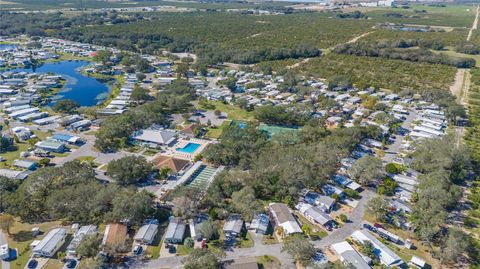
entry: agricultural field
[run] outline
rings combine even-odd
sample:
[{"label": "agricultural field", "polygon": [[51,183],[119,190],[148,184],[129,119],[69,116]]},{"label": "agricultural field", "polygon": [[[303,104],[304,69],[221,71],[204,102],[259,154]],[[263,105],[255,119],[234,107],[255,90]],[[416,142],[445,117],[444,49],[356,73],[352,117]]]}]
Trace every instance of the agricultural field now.
[{"label": "agricultural field", "polygon": [[468,29],[453,29],[450,31],[440,32],[442,31],[434,32],[415,32],[395,30],[379,29],[362,38],[362,41],[378,41],[383,40],[390,41],[394,41],[402,39],[421,39],[431,41],[439,41],[446,46],[455,46],[465,41],[467,37],[468,33]]},{"label": "agricultural field", "polygon": [[471,69],[472,78],[471,76],[471,85],[468,94],[468,106],[470,125],[467,129],[467,134],[465,138],[466,142],[470,149],[475,160],[480,161],[480,104],[480,69]]},{"label": "agricultural field", "polygon": [[77,0],[66,1],[56,0],[44,0],[40,1],[36,0],[10,0],[6,1],[2,0],[0,2],[4,10],[39,10],[58,9],[81,8],[93,9],[104,8],[124,8],[131,7],[154,6],[167,6],[185,8],[217,9],[249,8],[255,8],[260,6],[265,7],[281,7],[289,3],[263,3],[260,5],[254,3],[250,3],[238,1],[220,2],[202,3],[194,1],[164,1],[160,0],[138,1],[131,0],[123,1],[110,1],[88,0],[79,1]]},{"label": "agricultural field", "polygon": [[421,90],[438,89],[448,89],[453,81],[456,72],[456,68],[449,66],[437,64],[416,63],[399,60],[394,60],[378,58],[347,55],[342,55],[331,53],[324,56],[313,59],[300,66],[297,70],[308,76],[330,79],[339,75],[349,77],[355,83],[365,83],[369,85],[390,89],[398,92],[405,89]]},{"label": "agricultural field", "polygon": [[400,8],[392,9],[375,9],[364,12],[374,21],[384,23],[388,22],[391,23],[397,23],[421,25],[457,27],[470,27],[475,17],[475,10],[473,6],[465,5],[449,5],[444,7],[440,6],[417,5],[413,5],[407,9]]}]

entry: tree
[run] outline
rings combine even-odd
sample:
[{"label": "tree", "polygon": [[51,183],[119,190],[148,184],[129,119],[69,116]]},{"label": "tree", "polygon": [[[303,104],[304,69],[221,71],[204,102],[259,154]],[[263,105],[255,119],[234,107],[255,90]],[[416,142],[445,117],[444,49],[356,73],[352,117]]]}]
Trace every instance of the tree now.
[{"label": "tree", "polygon": [[217,269],[221,268],[221,264],[220,260],[225,256],[225,252],[218,250],[215,251],[207,249],[194,249],[191,254],[184,258],[182,261],[185,269]]},{"label": "tree", "polygon": [[219,228],[218,222],[210,220],[207,220],[200,225],[199,230],[200,234],[207,240],[207,243],[210,239],[214,239],[218,238],[219,234],[218,232]]},{"label": "tree", "polygon": [[146,77],[147,76],[143,73],[139,73],[141,72],[137,73],[136,72],[136,77],[138,81],[143,81]]},{"label": "tree", "polygon": [[194,241],[191,237],[187,237],[184,241],[184,243],[185,247],[189,248],[193,248],[194,246]]},{"label": "tree", "polygon": [[49,164],[51,160],[48,158],[43,158],[39,160],[39,164],[44,167],[49,165]]},{"label": "tree", "polygon": [[467,250],[471,247],[470,240],[467,235],[463,232],[461,228],[452,227],[448,231],[448,235],[444,239],[441,245],[441,251],[440,255],[442,263],[447,262],[454,262],[458,261],[463,254],[467,252]]},{"label": "tree", "polygon": [[282,252],[286,252],[293,256],[293,258],[303,266],[311,265],[312,259],[316,253],[314,245],[309,242],[306,238],[300,235],[293,235],[285,240],[284,244],[282,248]]},{"label": "tree", "polygon": [[69,99],[63,99],[58,101],[52,106],[52,110],[53,110],[56,112],[71,114],[75,113],[77,108],[81,107],[79,106],[81,105],[77,102],[73,100]]},{"label": "tree", "polygon": [[194,188],[184,185],[186,186],[181,186],[176,188],[171,195],[173,197],[172,201],[174,205],[173,208],[173,212],[175,216],[179,216],[185,218],[191,218],[196,216],[198,212],[201,199],[201,192]]},{"label": "tree", "polygon": [[384,169],[382,165],[382,161],[379,158],[367,155],[358,160],[349,168],[349,172],[351,176],[360,182],[361,184],[366,185],[378,183],[385,175]]},{"label": "tree", "polygon": [[83,237],[83,238],[78,246],[76,251],[80,256],[85,257],[95,257],[98,253],[102,239],[102,236],[98,234],[88,234]]},{"label": "tree", "polygon": [[141,102],[143,101],[147,101],[152,97],[149,95],[149,91],[139,86],[135,86],[132,92],[131,96],[132,100]]},{"label": "tree", "polygon": [[14,223],[15,221],[14,217],[12,215],[8,214],[4,214],[0,215],[0,229],[10,235],[10,229]]},{"label": "tree", "polygon": [[232,203],[235,207],[242,215],[247,222],[253,219],[254,215],[262,211],[262,205],[256,197],[254,191],[252,187],[247,186],[239,191],[232,194]]},{"label": "tree", "polygon": [[111,161],[108,165],[107,170],[107,174],[115,180],[117,184],[124,186],[135,184],[146,179],[151,174],[153,169],[153,165],[146,160],[143,156],[127,156],[125,157]]},{"label": "tree", "polygon": [[138,192],[133,189],[127,189],[117,194],[112,201],[113,207],[111,211],[104,217],[113,222],[117,222],[125,220],[129,220],[133,224],[139,224],[143,221],[154,212],[153,206],[154,204],[154,195],[151,193],[144,190],[140,192]]},{"label": "tree", "polygon": [[388,211],[389,204],[387,200],[381,196],[378,195],[373,198],[367,202],[367,211],[368,213],[373,215],[377,221],[380,221],[384,219],[386,214]]},{"label": "tree", "polygon": [[111,55],[112,57],[112,52],[108,50],[100,50],[102,51],[98,51],[93,58],[94,60],[94,61],[102,63],[104,66],[109,62]]}]

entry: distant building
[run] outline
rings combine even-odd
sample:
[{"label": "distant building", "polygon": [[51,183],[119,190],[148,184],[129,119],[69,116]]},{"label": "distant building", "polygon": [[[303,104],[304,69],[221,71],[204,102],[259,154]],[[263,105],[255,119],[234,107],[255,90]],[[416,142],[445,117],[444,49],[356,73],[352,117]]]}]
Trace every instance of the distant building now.
[{"label": "distant building", "polygon": [[39,243],[32,251],[33,256],[42,257],[47,257],[49,258],[54,256],[55,254],[65,242],[65,239],[67,235],[67,230],[64,228],[55,228],[50,231]]}]

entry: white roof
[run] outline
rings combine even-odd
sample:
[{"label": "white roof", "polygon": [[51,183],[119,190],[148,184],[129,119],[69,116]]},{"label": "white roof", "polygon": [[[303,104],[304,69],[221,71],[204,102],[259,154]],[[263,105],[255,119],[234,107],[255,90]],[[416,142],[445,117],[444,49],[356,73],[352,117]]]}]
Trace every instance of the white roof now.
[{"label": "white roof", "polygon": [[426,264],[425,260],[422,259],[416,256],[412,256],[411,260],[409,261],[412,263],[422,268],[426,265]]},{"label": "white roof", "polygon": [[367,242],[365,241],[371,242],[375,249],[377,250],[376,253],[382,263],[388,266],[395,264],[402,261],[401,258],[390,249],[382,243],[370,233],[364,230],[358,230],[354,232],[353,231],[352,238],[353,238],[358,241],[363,242]]},{"label": "white roof", "polygon": [[146,142],[149,142],[159,144],[168,144],[172,142],[176,134],[174,131],[166,130],[157,130],[148,129],[137,132],[133,137],[134,139]]},{"label": "white roof", "polygon": [[364,269],[371,268],[358,252],[348,243],[348,242],[345,241],[334,244],[332,244],[331,247],[337,255],[341,256],[344,262],[348,263],[354,266],[355,268],[360,269]]},{"label": "white roof", "polygon": [[56,249],[58,244],[66,237],[67,231],[65,228],[55,228],[57,229],[52,229],[40,242],[33,250],[33,252],[37,252],[53,254],[53,253]]}]

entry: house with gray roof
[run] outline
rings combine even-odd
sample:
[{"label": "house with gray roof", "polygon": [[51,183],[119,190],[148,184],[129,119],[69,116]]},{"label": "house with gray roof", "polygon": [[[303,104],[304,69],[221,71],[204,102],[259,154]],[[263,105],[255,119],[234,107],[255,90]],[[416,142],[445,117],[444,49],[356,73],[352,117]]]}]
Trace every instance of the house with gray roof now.
[{"label": "house with gray roof", "polygon": [[182,219],[178,218],[172,218],[172,220],[170,221],[165,234],[165,242],[169,243],[178,244],[182,243],[183,241],[186,228],[186,224],[185,223]]},{"label": "house with gray roof", "polygon": [[55,228],[50,231],[39,243],[39,244],[35,246],[32,252],[33,256],[40,257],[53,257],[55,254],[65,242],[67,234],[67,230],[64,228]]},{"label": "house with gray roof", "polygon": [[148,224],[141,226],[137,232],[134,237],[134,241],[141,244],[146,244],[151,245],[153,242],[158,232],[158,225],[156,224]]},{"label": "house with gray roof", "polygon": [[149,129],[146,129],[135,132],[132,136],[131,139],[143,145],[151,147],[156,147],[173,144],[176,140],[176,132],[171,130],[161,130]]},{"label": "house with gray roof", "polygon": [[228,218],[225,222],[223,227],[223,231],[226,237],[237,237],[241,232],[242,231],[244,222],[243,221],[239,215],[233,215]]}]

